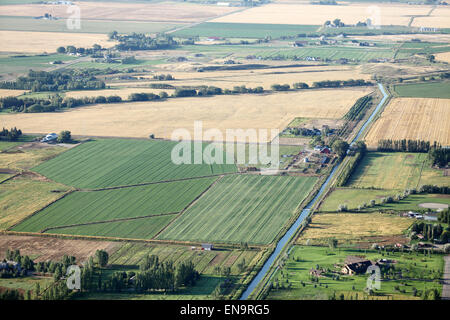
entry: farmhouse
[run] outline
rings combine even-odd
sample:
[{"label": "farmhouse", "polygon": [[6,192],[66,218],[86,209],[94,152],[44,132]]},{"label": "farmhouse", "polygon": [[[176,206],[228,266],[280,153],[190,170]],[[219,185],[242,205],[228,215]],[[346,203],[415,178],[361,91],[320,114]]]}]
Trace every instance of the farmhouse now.
[{"label": "farmhouse", "polygon": [[347,256],[345,263],[341,270],[342,273],[345,274],[351,275],[365,273],[367,269],[372,263],[371,261],[357,256]]},{"label": "farmhouse", "polygon": [[48,143],[56,141],[57,137],[58,137],[56,133],[49,133],[51,134],[47,134],[41,141],[42,142],[46,142]]}]

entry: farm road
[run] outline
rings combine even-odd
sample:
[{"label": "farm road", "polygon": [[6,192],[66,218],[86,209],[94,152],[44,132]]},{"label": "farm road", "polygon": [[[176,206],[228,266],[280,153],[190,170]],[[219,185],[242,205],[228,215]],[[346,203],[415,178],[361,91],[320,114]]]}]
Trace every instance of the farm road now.
[{"label": "farm road", "polygon": [[448,255],[444,257],[445,264],[444,271],[444,278],[443,276],[444,283],[442,291],[442,300],[450,300],[450,255]]}]

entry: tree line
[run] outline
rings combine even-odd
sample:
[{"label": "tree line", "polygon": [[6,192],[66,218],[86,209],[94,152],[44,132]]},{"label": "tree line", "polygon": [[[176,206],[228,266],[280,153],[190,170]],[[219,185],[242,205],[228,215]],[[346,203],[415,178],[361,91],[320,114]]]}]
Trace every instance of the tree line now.
[{"label": "tree line", "polygon": [[386,139],[382,139],[378,141],[377,151],[386,152],[412,152],[425,153],[429,152],[431,146],[435,148],[441,146],[435,141],[432,146],[429,141],[419,140],[406,139],[398,140]]},{"label": "tree line", "polygon": [[17,141],[20,136],[22,135],[22,131],[21,130],[14,127],[9,130],[5,128],[2,129],[2,131],[0,131],[0,140],[11,141]]},{"label": "tree line", "polygon": [[420,234],[422,235],[424,240],[428,240],[432,241],[435,239],[439,239],[441,243],[446,243],[450,242],[450,228],[448,227],[444,229],[441,224],[426,223],[422,221],[420,222],[415,222],[411,227],[411,235],[413,239],[417,239],[417,235]]},{"label": "tree line", "polygon": [[174,40],[172,36],[166,35],[158,35],[155,37],[145,35],[147,34],[142,33],[120,34],[116,31],[114,31],[109,34],[109,39],[118,41],[120,43],[115,46],[116,50],[124,51],[133,50],[131,51],[140,50],[150,50],[173,49],[178,46],[178,42]]},{"label": "tree line", "polygon": [[15,81],[0,82],[0,89],[12,89],[29,90],[33,92],[50,91],[77,90],[82,90],[105,89],[105,83],[94,76],[90,70],[71,70],[47,72],[45,71],[36,71],[30,70],[26,76],[21,76]]}]

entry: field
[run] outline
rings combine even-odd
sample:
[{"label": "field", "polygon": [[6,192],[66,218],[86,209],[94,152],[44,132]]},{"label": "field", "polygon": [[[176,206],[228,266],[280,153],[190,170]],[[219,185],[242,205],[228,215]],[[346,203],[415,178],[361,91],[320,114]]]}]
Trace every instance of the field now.
[{"label": "field", "polygon": [[[406,229],[414,222],[410,219],[390,214],[370,213],[338,213],[336,214],[318,214],[314,215],[312,221],[297,240],[297,244],[304,244],[308,241],[308,245],[322,245],[327,246],[330,238],[337,239],[339,245],[361,244],[373,241],[372,237],[386,238],[394,236],[401,236]],[[385,243],[378,243],[382,245]]]},{"label": "field", "polygon": [[446,7],[440,6],[434,9],[430,16],[426,17],[418,17],[413,20],[412,26],[420,27],[424,26],[436,28],[450,28],[450,9]]},{"label": "field", "polygon": [[274,38],[278,38],[282,36],[295,36],[298,34],[308,34],[316,31],[321,27],[318,25],[300,25],[278,24],[246,23],[216,23],[206,22],[201,24],[174,32],[174,35],[184,37],[198,36],[203,37],[211,36],[231,38],[263,38],[267,36]]},{"label": "field", "polygon": [[18,55],[14,56],[2,55],[0,57],[0,74],[11,73],[26,73],[29,69],[38,70],[47,69],[51,66],[50,63],[56,60],[67,62],[77,59],[77,57],[65,55],[66,54],[55,54],[53,55]]},{"label": "field", "polygon": [[[156,182],[221,174],[225,172],[236,172],[235,164],[212,165],[204,163],[198,164],[177,165],[172,162],[171,157],[172,148],[178,143],[163,141],[112,139],[106,139],[84,143],[39,166],[33,168],[33,170],[56,181],[72,186],[91,189],[116,186],[133,185],[144,183]],[[191,155],[195,152],[193,147]]]},{"label": "field", "polygon": [[151,239],[173,219],[175,215],[162,215],[164,216],[159,216],[116,222],[105,222],[94,224],[80,226],[59,228],[52,229],[45,232],[48,233],[55,234],[76,235],[120,238],[143,239]]},{"label": "field", "polygon": [[[96,2],[76,2],[82,13],[82,19],[105,21],[115,20],[122,21],[126,19],[131,21],[162,22],[176,23],[183,22],[196,22],[216,17],[236,10],[236,8],[229,7],[173,2],[143,3]],[[58,18],[69,18],[71,14],[67,12],[68,6],[64,5],[28,4],[22,4],[20,5],[5,5],[1,7],[2,15],[9,16],[26,16],[33,17],[40,16],[47,12]]]},{"label": "field", "polygon": [[435,55],[436,60],[440,61],[444,61],[445,62],[450,63],[450,52],[446,52],[444,53],[439,53]]},{"label": "field", "polygon": [[137,32],[152,33],[168,31],[168,30],[182,26],[184,25],[177,23],[157,22],[133,21],[123,21],[91,20],[83,19],[81,22],[81,29],[67,29],[67,19],[53,20],[38,20],[31,17],[11,16],[0,16],[0,30],[21,31],[57,32],[74,33],[101,33],[106,34],[113,31],[116,31],[120,33],[128,33]]},{"label": "field", "polygon": [[[358,67],[340,66],[315,66],[285,67],[285,64],[275,65],[277,64],[269,65],[271,68],[248,70],[224,70],[200,73],[195,71],[188,72],[169,70],[170,74],[177,80],[169,81],[164,81],[165,84],[170,84],[174,86],[196,86],[205,85],[214,86],[231,89],[236,86],[256,87],[260,86],[269,91],[274,83],[284,84],[286,83],[291,85],[297,82],[304,82],[310,85],[317,81],[332,80],[337,80],[360,79],[370,80],[370,75],[363,73],[363,69]],[[131,82],[129,86],[137,86],[148,85],[155,82],[145,81]],[[113,82],[106,83],[111,86],[123,86],[128,84],[125,82],[121,82],[117,84]]]},{"label": "field", "polygon": [[[150,216],[159,216],[165,214],[172,214],[169,220],[174,218],[174,213],[181,211],[199,195],[213,182],[215,178],[204,178],[151,185],[99,191],[85,192],[74,192],[29,218],[14,228],[14,231],[38,232],[44,229],[113,220]],[[156,219],[134,220],[134,222],[109,223],[114,226],[129,224],[137,225],[146,221],[155,221]],[[88,226],[82,226],[73,229],[87,229],[104,228],[106,224],[101,223]],[[128,233],[133,234],[132,227]]]},{"label": "field", "polygon": [[294,214],[296,209],[311,190],[316,181],[315,177],[278,177],[245,175],[247,176],[227,176],[218,181],[203,197],[179,217],[156,238],[159,239],[221,242],[231,242],[235,243],[246,242],[253,244],[268,244],[272,242],[281,229]]},{"label": "field", "polygon": [[18,249],[24,255],[28,255],[36,262],[51,260],[56,261],[60,260],[64,255],[75,256],[78,263],[87,261],[89,257],[94,255],[97,250],[106,250],[110,255],[117,250],[120,244],[116,242],[97,241],[87,240],[81,240],[61,239],[50,237],[20,236],[10,235],[0,235],[0,255],[2,258],[5,254],[7,249]]},{"label": "field", "polygon": [[22,90],[14,90],[4,89],[0,89],[0,98],[12,96],[19,96],[21,95],[26,91]]},{"label": "field", "polygon": [[425,140],[433,142],[436,141],[444,146],[450,146],[450,100],[446,99],[412,98],[396,98],[391,100],[382,113],[380,118],[373,125],[365,138],[368,147],[376,149],[379,139],[388,139],[399,140],[404,139]]},{"label": "field", "polygon": [[[103,34],[70,33],[42,32],[4,31],[0,30],[0,38],[4,41],[0,51],[1,52],[36,53],[54,53],[59,46],[65,46],[72,45],[76,47],[91,47],[95,44],[99,44],[103,47],[108,48],[114,46],[116,42],[109,41],[107,35]],[[27,42],[23,40],[27,38]]]},{"label": "field", "polygon": [[[36,176],[30,175],[21,175],[11,180],[4,182],[0,185],[0,229],[6,229],[51,202],[59,198],[62,194],[61,192],[68,191],[67,187],[57,183],[51,182]],[[57,189],[59,192],[52,192]]]},{"label": "field", "polygon": [[20,172],[24,170],[27,170],[39,164],[52,158],[66,150],[66,148],[58,146],[52,146],[44,144],[40,144],[35,142],[25,143],[19,143],[13,142],[16,146],[12,148],[10,142],[6,152],[0,152],[0,169],[6,169]]},{"label": "field", "polygon": [[[434,278],[436,273],[443,270],[444,261],[441,255],[434,255],[430,257],[419,254],[403,253],[399,252],[389,253],[388,258],[384,253],[368,250],[342,249],[331,250],[326,247],[300,246],[294,246],[284,267],[276,272],[272,282],[284,286],[284,288],[272,289],[267,299],[292,299],[296,300],[311,299],[327,300],[335,293],[336,299],[355,300],[417,300],[421,298],[413,296],[413,288],[421,290],[436,288],[440,293],[442,286],[438,281],[428,280]],[[334,265],[342,265],[348,255],[361,255],[372,261],[384,258],[396,260],[395,269],[409,270],[408,275],[420,274],[423,279],[406,280],[390,279],[381,281],[381,287],[374,296],[368,296],[364,289],[367,283],[367,274],[351,276],[340,275],[339,279],[334,279],[330,276],[320,277],[318,282],[312,282],[308,270],[317,267],[329,269],[333,272],[340,271]],[[286,289],[287,279],[292,288]],[[394,287],[399,287],[397,291]]]},{"label": "field", "polygon": [[[333,6],[326,6],[307,4],[281,4],[275,3],[249,9],[212,20],[212,22],[243,23],[259,23],[317,25],[321,25],[327,20],[331,20],[338,18],[347,24],[355,24],[359,21],[364,21],[368,18],[373,17],[373,13],[369,11],[370,4],[354,3],[345,5]],[[380,14],[379,21],[374,21],[373,24],[384,25],[408,25],[411,15],[426,15],[431,8],[428,6],[407,5],[395,4],[377,4],[380,10]]]},{"label": "field", "polygon": [[389,196],[394,197],[400,193],[396,190],[378,190],[364,189],[342,188],[337,188],[328,196],[326,198],[320,207],[320,211],[327,212],[337,212],[339,204],[346,204],[349,210],[357,210],[357,208],[365,203],[369,204],[371,200],[375,200],[376,204],[374,207],[370,207],[360,210],[363,212],[370,212],[384,210],[392,211],[390,210],[401,211],[420,210],[424,209],[418,206],[423,203],[433,203],[450,204],[450,196],[446,195],[432,194],[418,194],[410,195],[402,200],[391,203],[382,203],[382,198]]},{"label": "field", "polygon": [[352,175],[347,184],[347,186],[355,188],[368,188],[391,189],[404,190],[410,188],[417,188],[421,185],[438,185],[440,186],[449,185],[450,181],[449,177],[444,176],[444,170],[431,169],[428,159],[428,155],[423,153],[392,153],[368,152],[365,156]]},{"label": "field", "polygon": [[128,100],[129,95],[133,93],[151,93],[158,94],[162,91],[170,92],[170,90],[155,89],[147,88],[119,88],[117,89],[93,90],[74,91],[70,91],[65,93],[65,97],[79,98],[83,97],[112,96],[120,96],[124,100]]},{"label": "field", "polygon": [[171,138],[172,132],[177,129],[184,128],[190,132],[192,137],[194,120],[202,120],[204,130],[211,128],[217,128],[225,135],[225,129],[276,129],[283,130],[290,121],[296,117],[327,118],[341,118],[350,108],[358,98],[369,93],[371,89],[361,88],[357,89],[344,89],[315,90],[300,92],[279,93],[267,95],[242,95],[184,98],[171,99],[163,102],[142,102],[99,105],[80,108],[60,113],[38,114],[12,114],[0,115],[0,119],[5,126],[18,126],[25,132],[58,132],[64,130],[69,130],[75,135],[130,137],[148,137],[152,132],[158,138]]},{"label": "field", "polygon": [[[394,86],[394,91],[401,97],[410,97],[433,98],[437,98],[450,99],[450,80],[445,82],[435,82],[415,84],[408,84],[398,85]],[[450,106],[450,101],[447,100],[447,101]]]}]

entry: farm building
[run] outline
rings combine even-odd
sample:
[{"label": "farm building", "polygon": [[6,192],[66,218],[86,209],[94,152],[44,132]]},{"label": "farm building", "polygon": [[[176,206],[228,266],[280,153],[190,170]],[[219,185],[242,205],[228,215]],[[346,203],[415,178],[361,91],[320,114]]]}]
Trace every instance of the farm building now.
[{"label": "farm building", "polygon": [[56,140],[58,137],[59,136],[55,133],[49,133],[51,134],[47,134],[41,141],[42,142],[52,142],[56,141]]},{"label": "farm building", "polygon": [[344,274],[352,275],[357,274],[365,273],[368,267],[372,265],[372,261],[356,256],[347,256],[346,261],[345,259],[345,264],[340,271]]},{"label": "farm building", "polygon": [[325,147],[321,149],[320,152],[326,154],[330,154],[331,152],[331,150],[327,147]]},{"label": "farm building", "polygon": [[209,251],[213,250],[213,245],[211,244],[202,244],[202,250],[206,250]]}]

